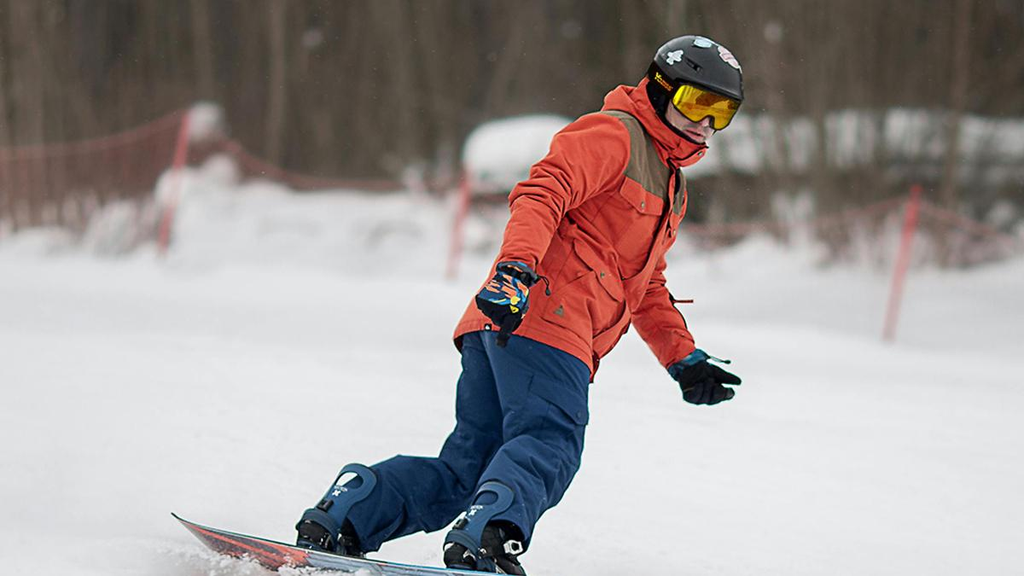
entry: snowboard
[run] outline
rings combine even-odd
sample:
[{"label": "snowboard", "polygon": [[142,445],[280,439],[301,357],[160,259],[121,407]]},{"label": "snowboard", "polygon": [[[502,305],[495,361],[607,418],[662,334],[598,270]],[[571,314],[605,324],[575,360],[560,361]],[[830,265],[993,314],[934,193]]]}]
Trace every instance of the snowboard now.
[{"label": "snowboard", "polygon": [[292,545],[197,524],[184,519],[172,513],[172,516],[209,548],[219,553],[234,557],[251,559],[274,572],[283,567],[307,567],[332,570],[365,576],[481,576],[481,572],[449,569],[436,567],[412,565],[344,556],[297,547]]}]

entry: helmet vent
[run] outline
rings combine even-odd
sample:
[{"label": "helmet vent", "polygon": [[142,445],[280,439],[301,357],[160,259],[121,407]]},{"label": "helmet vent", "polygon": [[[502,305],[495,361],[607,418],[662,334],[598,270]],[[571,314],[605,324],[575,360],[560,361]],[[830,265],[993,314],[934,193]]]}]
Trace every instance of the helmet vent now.
[{"label": "helmet vent", "polygon": [[685,62],[696,72],[701,72],[702,66],[693,60],[689,58],[684,58]]}]

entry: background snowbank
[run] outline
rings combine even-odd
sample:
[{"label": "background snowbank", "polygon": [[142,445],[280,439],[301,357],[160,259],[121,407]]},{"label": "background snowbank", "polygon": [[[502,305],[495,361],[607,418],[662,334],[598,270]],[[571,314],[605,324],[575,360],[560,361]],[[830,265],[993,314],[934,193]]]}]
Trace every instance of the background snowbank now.
[{"label": "background snowbank", "polygon": [[557,132],[571,122],[570,118],[554,115],[526,115],[485,122],[468,135],[463,145],[462,166],[473,182],[473,189],[479,192],[492,193],[507,192],[527,177],[531,166],[547,154],[552,138]]}]

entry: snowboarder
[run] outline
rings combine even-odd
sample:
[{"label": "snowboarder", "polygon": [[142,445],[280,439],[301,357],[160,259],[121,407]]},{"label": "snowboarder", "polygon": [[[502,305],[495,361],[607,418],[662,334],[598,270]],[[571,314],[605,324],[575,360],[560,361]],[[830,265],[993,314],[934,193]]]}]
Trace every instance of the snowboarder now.
[{"label": "snowboarder", "polygon": [[447,567],[525,575],[518,558],[529,546],[535,525],[542,513],[559,502],[579,467],[588,417],[588,388],[599,363],[632,324],[681,389],[685,402],[713,405],[732,398],[739,378],[708,361],[714,359],[699,349],[665,284],[665,254],[674,241],[688,201],[682,169],[704,157],[709,137],[728,126],[744,97],[739,61],[724,46],[702,36],[681,36],[659,47],[646,75],[636,87],[618,86],[606,96],[602,110],[576,119],[553,137],[549,153],[510,194],[510,217],[491,278],[479,292],[456,327],[454,338],[463,360],[456,392],[456,426],[436,458],[397,456],[371,467],[347,465],[318,504],[304,513],[297,525],[298,545],[356,557],[378,549],[383,542],[418,531],[437,531],[456,519],[445,540],[444,561]]}]

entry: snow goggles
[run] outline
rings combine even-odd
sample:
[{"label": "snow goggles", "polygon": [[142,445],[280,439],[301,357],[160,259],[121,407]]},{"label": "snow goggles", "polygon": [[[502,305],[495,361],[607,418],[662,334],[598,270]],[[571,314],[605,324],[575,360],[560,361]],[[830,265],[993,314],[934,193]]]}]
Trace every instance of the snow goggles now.
[{"label": "snow goggles", "polygon": [[721,130],[728,126],[738,110],[740,105],[740,101],[690,84],[681,84],[675,91],[671,99],[673,105],[684,117],[697,124],[707,117],[711,117],[711,127],[716,130]]}]

